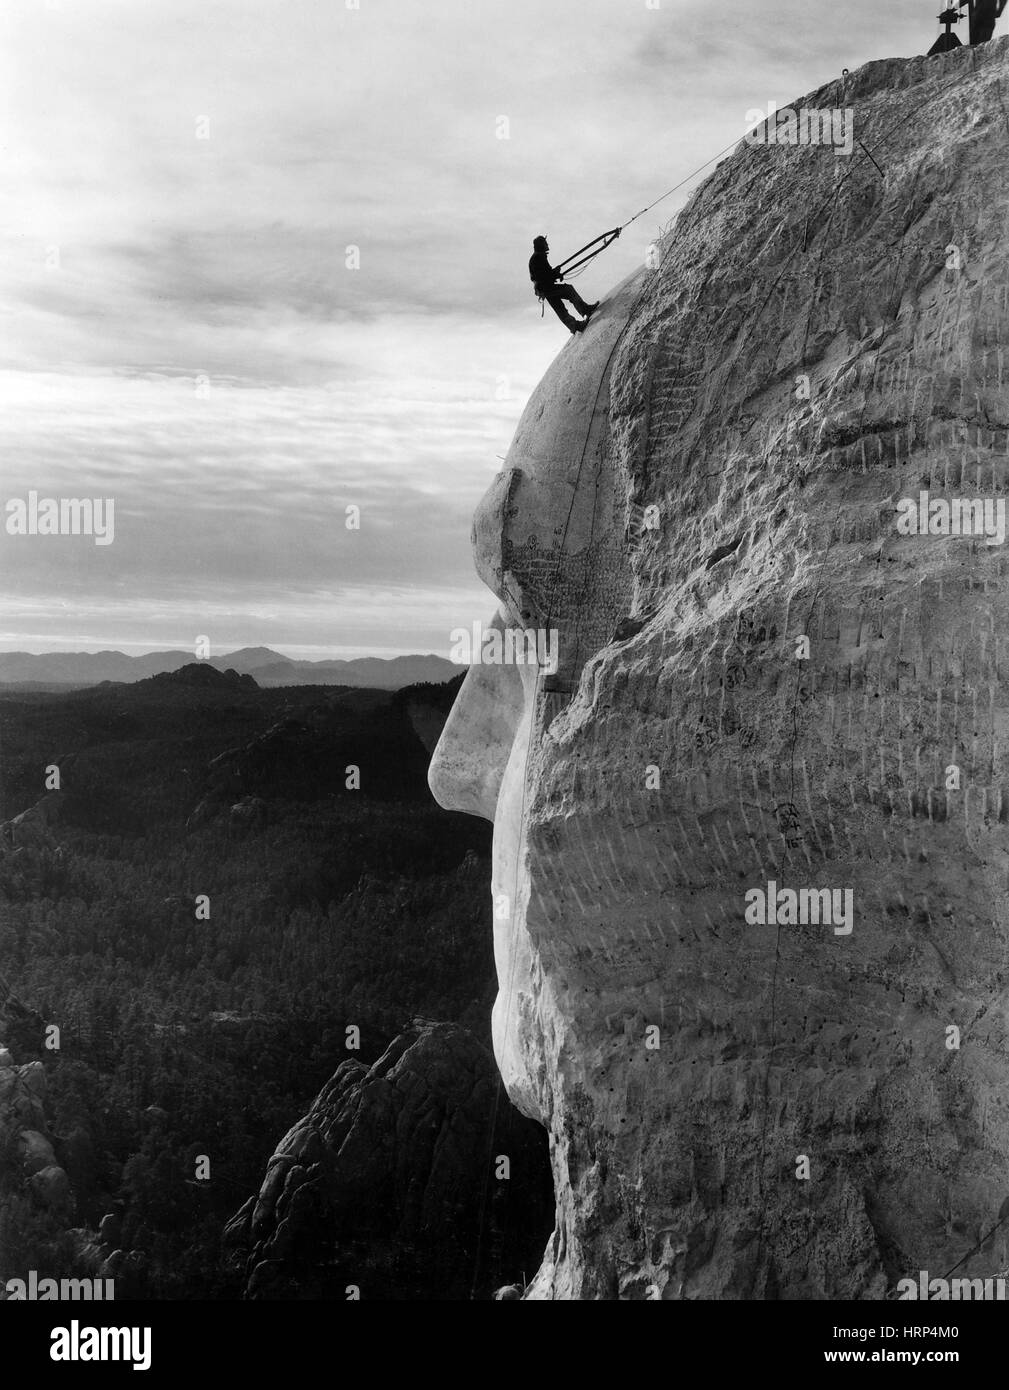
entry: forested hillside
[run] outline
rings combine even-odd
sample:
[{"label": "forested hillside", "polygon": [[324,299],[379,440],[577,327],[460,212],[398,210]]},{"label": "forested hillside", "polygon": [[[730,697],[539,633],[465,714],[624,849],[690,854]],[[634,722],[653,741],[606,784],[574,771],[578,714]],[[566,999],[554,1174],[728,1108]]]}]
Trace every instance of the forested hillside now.
[{"label": "forested hillside", "polygon": [[[343,1059],[372,1062],[413,1015],[464,1024],[485,1041],[494,990],[488,891],[490,827],[472,818],[447,814],[434,804],[424,783],[431,729],[444,719],[459,682],[400,691],[262,690],[201,667],[185,672],[64,695],[0,693],[0,748],[4,828],[0,864],[0,971],[21,1000],[59,1030],[59,1051],[21,1033],[16,1061],[43,1060],[48,1077],[47,1115],[59,1160],[71,1176],[72,1208],[44,1211],[8,1184],[0,1234],[0,1271],[66,1273],[68,1227],[95,1228],[105,1212],[117,1215],[120,1247],[143,1253],[131,1277],[144,1297],[204,1297],[232,1293],[218,1256],[221,1225],[262,1178],[264,1163],[277,1141]],[[360,1050],[347,1050],[349,1025],[360,1028]]]}]

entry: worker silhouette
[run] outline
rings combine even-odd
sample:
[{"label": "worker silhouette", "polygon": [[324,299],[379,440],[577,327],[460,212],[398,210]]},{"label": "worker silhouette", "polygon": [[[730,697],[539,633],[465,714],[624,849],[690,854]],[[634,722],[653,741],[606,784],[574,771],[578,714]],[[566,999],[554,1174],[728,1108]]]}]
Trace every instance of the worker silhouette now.
[{"label": "worker silhouette", "polygon": [[[533,254],[529,262],[529,272],[537,297],[547,302],[572,333],[583,331],[591,315],[598,306],[598,302],[588,305],[571,286],[557,284],[558,280],[563,278],[563,272],[550,266],[548,258],[549,246],[545,236],[537,236],[533,242]],[[585,316],[584,320],[576,320],[565,310],[564,301],[571,303],[577,311]]]},{"label": "worker silhouette", "polygon": [[974,0],[967,6],[960,4],[959,9],[967,7],[969,11],[970,31],[970,44],[975,45],[990,41],[993,35],[996,22],[1005,8],[1006,0]]}]

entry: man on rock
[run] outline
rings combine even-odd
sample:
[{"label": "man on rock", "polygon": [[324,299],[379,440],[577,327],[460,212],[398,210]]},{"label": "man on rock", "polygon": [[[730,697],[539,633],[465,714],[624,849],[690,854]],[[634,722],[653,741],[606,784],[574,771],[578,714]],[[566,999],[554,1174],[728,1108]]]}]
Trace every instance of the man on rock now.
[{"label": "man on rock", "polygon": [[[557,315],[573,334],[583,331],[591,315],[598,306],[598,302],[588,305],[572,287],[556,283],[563,278],[563,273],[550,265],[548,258],[549,247],[545,236],[537,236],[533,242],[533,254],[529,262],[529,273],[537,296],[548,303]],[[565,310],[564,301],[571,303],[577,311],[585,316],[584,320],[576,320]]]}]

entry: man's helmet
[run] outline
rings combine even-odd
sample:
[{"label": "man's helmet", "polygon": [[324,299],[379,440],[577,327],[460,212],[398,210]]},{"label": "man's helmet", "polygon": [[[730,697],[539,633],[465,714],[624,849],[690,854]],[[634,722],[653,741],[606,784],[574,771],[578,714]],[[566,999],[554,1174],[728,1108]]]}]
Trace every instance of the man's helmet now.
[{"label": "man's helmet", "polygon": [[541,235],[534,238],[533,243],[533,248],[537,250],[547,246],[547,238]]}]

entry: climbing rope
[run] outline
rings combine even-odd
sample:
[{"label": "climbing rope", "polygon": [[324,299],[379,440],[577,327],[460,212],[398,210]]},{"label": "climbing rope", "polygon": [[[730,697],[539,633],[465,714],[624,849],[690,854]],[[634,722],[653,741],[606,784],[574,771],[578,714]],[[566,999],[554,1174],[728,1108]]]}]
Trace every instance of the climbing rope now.
[{"label": "climbing rope", "polygon": [[[691,181],[712,164],[735,148],[746,135],[735,139],[632,216],[624,223],[602,234],[566,258],[556,269],[563,271],[566,280],[581,273],[585,266],[617,239],[626,228]],[[874,148],[878,148],[892,133],[942,93],[941,92],[910,109],[908,114],[885,131]],[[857,161],[852,161],[849,170],[840,180],[834,191],[809,217],[810,222],[855,171]],[[882,175],[882,172],[871,152],[859,139],[858,143],[864,153]],[[845,86],[848,72],[845,68],[844,75],[839,81]]]},{"label": "climbing rope", "polygon": [[581,273],[585,266],[618,238],[625,229],[642,216],[688,183],[711,164],[736,147],[739,142],[739,137],[705,161],[694,170],[622,224],[602,234],[573,253],[555,268],[563,272],[565,279],[571,279]]}]

